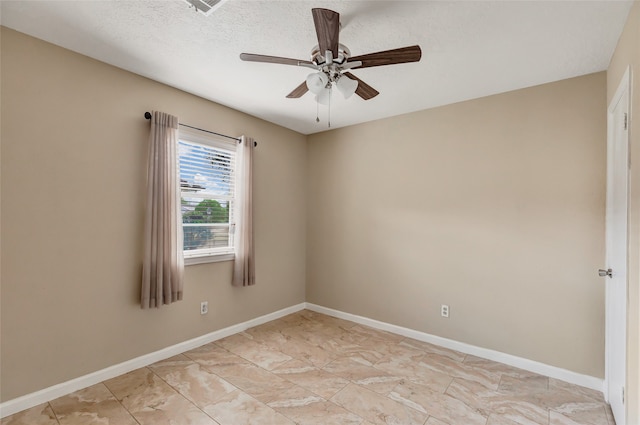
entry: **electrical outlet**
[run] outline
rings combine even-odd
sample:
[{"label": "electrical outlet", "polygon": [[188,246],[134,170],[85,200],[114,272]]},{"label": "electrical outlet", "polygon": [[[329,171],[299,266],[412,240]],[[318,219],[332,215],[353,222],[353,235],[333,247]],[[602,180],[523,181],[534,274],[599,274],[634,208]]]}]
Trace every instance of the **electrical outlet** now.
[{"label": "electrical outlet", "polygon": [[201,301],[200,311],[201,315],[207,314],[208,312],[208,303],[207,301],[203,301],[202,303]]},{"label": "electrical outlet", "polygon": [[450,306],[442,304],[444,305],[441,305],[441,316],[447,318],[449,317],[449,307]]}]

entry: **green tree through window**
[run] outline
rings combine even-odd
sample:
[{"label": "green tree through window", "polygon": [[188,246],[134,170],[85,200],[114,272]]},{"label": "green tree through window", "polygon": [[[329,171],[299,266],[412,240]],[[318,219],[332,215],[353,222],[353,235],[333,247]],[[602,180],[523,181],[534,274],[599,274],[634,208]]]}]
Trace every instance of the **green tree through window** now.
[{"label": "green tree through window", "polygon": [[[193,211],[185,212],[183,215],[183,223],[229,223],[229,206],[228,202],[225,208],[218,201],[207,199],[207,200],[203,200],[196,205]],[[182,201],[183,205],[187,202],[183,199]]]}]

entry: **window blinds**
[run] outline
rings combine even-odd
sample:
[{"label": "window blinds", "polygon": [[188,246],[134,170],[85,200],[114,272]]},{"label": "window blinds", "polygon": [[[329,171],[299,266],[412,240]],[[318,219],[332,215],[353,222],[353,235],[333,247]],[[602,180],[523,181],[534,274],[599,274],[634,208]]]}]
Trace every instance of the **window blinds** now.
[{"label": "window blinds", "polygon": [[178,143],[181,198],[181,214],[183,223],[185,256],[194,255],[203,255],[231,251],[233,246],[232,234],[235,190],[235,168],[236,164],[235,147],[229,147],[206,145],[181,138]]}]

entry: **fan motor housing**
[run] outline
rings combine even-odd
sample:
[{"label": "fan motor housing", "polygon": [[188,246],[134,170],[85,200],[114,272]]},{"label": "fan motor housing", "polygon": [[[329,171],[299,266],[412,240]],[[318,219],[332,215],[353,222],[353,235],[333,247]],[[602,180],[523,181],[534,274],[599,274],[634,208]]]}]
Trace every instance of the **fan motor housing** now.
[{"label": "fan motor housing", "polygon": [[[338,46],[338,57],[333,59],[334,63],[342,64],[346,62],[351,56],[350,50],[344,45],[340,43]],[[322,65],[326,62],[324,52],[320,52],[319,45],[316,45],[311,51],[311,56],[310,60],[318,65]]]}]

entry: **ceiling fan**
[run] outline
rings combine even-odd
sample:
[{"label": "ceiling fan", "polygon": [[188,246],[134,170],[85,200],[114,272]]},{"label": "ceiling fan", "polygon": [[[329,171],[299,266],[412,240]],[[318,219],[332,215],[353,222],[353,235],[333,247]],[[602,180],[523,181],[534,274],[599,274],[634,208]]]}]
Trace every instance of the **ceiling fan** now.
[{"label": "ceiling fan", "polygon": [[418,62],[421,58],[421,48],[417,45],[383,51],[352,57],[349,49],[339,42],[340,22],[340,14],[334,11],[321,8],[313,8],[312,12],[318,43],[312,50],[310,60],[302,60],[247,53],[240,54],[240,59],[245,61],[271,63],[307,67],[316,71],[308,76],[306,80],[285,97],[290,98],[300,98],[309,90],[316,95],[316,101],[321,104],[328,104],[333,83],[346,99],[354,93],[366,101],[376,96],[380,93],[348,71],[363,68],[414,62]]}]

